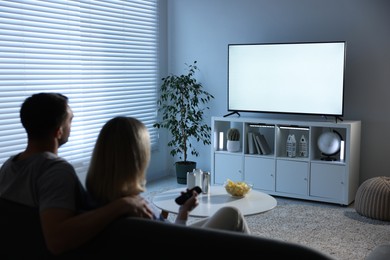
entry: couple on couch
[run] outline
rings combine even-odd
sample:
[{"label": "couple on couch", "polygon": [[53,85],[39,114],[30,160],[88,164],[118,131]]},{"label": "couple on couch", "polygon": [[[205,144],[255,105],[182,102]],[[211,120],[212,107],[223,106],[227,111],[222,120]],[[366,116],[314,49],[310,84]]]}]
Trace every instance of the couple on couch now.
[{"label": "couple on couch", "polygon": [[[162,219],[159,212],[138,194],[145,190],[145,174],[150,158],[150,143],[148,130],[143,123],[133,117],[115,117],[108,121],[101,130],[95,145],[86,181],[87,193],[78,178],[73,167],[65,160],[57,156],[59,147],[67,142],[70,134],[73,115],[66,96],[58,93],[38,93],[27,98],[22,105],[20,111],[21,122],[27,133],[28,141],[26,149],[6,161],[0,170],[0,195],[2,206],[7,209],[9,221],[15,221],[26,207],[31,213],[30,220],[34,219],[39,239],[30,238],[30,247],[48,256],[64,256],[90,252],[97,252],[103,250],[102,241],[106,241],[117,225],[121,222],[122,229],[113,236],[119,238],[116,247],[135,231],[133,227],[126,233],[123,228],[133,221],[126,218],[127,224],[123,224],[124,217],[130,216],[151,219]],[[192,225],[246,233],[251,233],[242,214],[236,208],[226,207],[210,217]],[[22,250],[22,237],[28,238],[27,230],[30,226],[25,226],[14,246],[11,237],[18,233],[9,226],[10,232],[8,241],[9,249],[15,257],[18,253],[27,254],[28,250]],[[185,224],[190,211],[198,205],[197,192],[182,205],[176,219],[176,223]],[[41,245],[33,244],[41,239]],[[12,211],[17,214],[10,218]],[[2,217],[7,217],[3,210]]]}]

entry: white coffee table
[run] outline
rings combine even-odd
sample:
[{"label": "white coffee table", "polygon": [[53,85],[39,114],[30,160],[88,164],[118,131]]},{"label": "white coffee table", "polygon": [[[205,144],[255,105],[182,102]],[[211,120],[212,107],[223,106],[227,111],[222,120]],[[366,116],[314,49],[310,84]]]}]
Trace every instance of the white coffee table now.
[{"label": "white coffee table", "polygon": [[[190,212],[190,216],[197,217],[206,217],[212,215],[220,208],[224,206],[233,206],[237,208],[246,216],[261,213],[273,209],[277,204],[276,199],[265,193],[253,189],[243,198],[236,198],[228,195],[223,186],[210,186],[210,194],[199,194],[199,204],[195,209]],[[160,193],[151,198],[154,205],[164,211],[172,213],[178,213],[179,206],[175,203],[174,199],[180,195],[181,191],[185,191],[186,188],[177,188]]]}]

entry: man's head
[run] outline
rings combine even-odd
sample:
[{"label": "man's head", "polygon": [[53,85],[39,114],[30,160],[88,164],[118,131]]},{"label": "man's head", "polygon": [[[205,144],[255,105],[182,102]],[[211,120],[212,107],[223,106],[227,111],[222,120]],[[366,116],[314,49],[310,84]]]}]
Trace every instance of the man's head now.
[{"label": "man's head", "polygon": [[56,93],[37,93],[39,94],[34,94],[26,99],[22,105],[20,111],[20,116],[22,124],[26,130],[29,139],[38,140],[42,140],[50,138],[54,136],[59,140],[59,145],[66,143],[70,134],[70,127],[73,114],[68,104],[68,98],[62,94]]}]

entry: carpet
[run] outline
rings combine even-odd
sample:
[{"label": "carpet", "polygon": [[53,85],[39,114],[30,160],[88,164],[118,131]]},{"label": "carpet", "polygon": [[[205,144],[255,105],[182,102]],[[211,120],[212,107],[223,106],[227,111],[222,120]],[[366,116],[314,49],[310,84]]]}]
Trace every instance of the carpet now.
[{"label": "carpet", "polygon": [[348,207],[332,204],[285,199],[277,198],[278,204],[276,208],[262,214],[247,217],[247,221],[253,235],[261,236],[279,239],[286,241],[298,243],[317,249],[337,259],[344,260],[363,260],[366,256],[375,246],[383,244],[390,244],[390,222],[381,221],[372,219],[359,215],[355,210],[352,205]]},{"label": "carpet", "polygon": [[[390,222],[383,221],[372,219],[359,215],[353,207],[353,204],[347,207],[335,204],[308,201],[276,197],[278,205],[272,210],[259,214],[245,217],[253,235],[267,237],[305,245],[316,249],[340,260],[363,260],[372,249],[378,245],[385,244],[390,244]],[[168,218],[172,221],[176,218],[175,214],[170,214]],[[198,220],[197,218],[190,217],[188,223]],[[153,197],[153,193],[148,195],[149,199]]]}]

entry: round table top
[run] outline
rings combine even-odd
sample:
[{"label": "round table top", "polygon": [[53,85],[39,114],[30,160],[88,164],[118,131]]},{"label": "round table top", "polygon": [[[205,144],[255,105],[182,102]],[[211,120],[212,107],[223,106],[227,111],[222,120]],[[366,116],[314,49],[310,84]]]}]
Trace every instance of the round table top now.
[{"label": "round table top", "polygon": [[[190,212],[190,216],[197,217],[207,217],[215,213],[220,208],[224,206],[232,206],[238,208],[242,213],[245,216],[257,214],[273,209],[277,204],[276,199],[265,193],[252,189],[245,197],[241,198],[232,197],[232,196],[228,194],[223,186],[211,186],[209,194],[199,194],[198,198],[199,200],[199,204],[195,209]],[[186,187],[182,188],[175,188],[155,195],[152,199],[153,204],[162,210],[172,213],[178,213],[179,206],[175,203],[174,199],[180,195],[181,191],[185,191]]]}]

